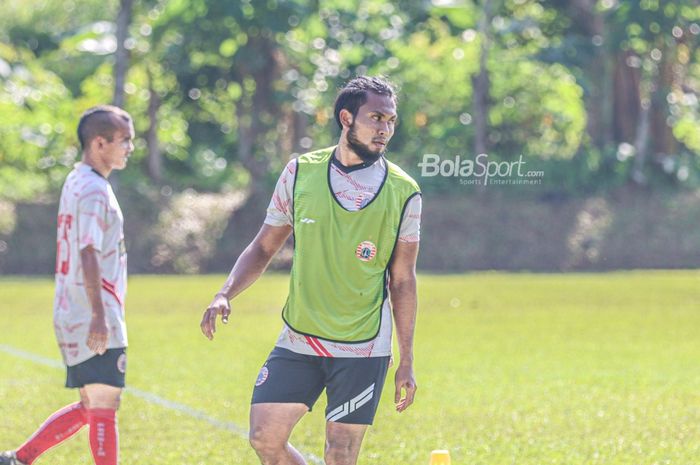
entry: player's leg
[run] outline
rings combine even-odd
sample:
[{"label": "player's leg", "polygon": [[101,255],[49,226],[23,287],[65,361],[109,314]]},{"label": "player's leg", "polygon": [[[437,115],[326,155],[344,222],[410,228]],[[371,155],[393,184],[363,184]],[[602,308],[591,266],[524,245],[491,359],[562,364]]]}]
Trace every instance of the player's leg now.
[{"label": "player's leg", "polygon": [[307,465],[301,455],[288,441],[294,427],[304,414],[309,410],[305,404],[297,403],[259,403],[251,405],[250,420],[250,430],[249,437],[251,445],[255,450],[263,465]]},{"label": "player's leg", "polygon": [[356,465],[363,438],[368,426],[361,424],[347,424],[328,421],[326,429],[326,442],[324,456],[326,465]]},{"label": "player's leg", "polygon": [[319,357],[298,354],[285,349],[275,348],[261,369],[253,393],[250,420],[250,442],[264,465],[304,465],[305,461],[299,452],[288,443],[291,431],[302,416],[311,409],[323,390],[323,375],[321,371]]},{"label": "player's leg", "polygon": [[327,425],[326,434],[325,463],[329,465],[356,465],[363,438],[368,426],[372,424],[379,402],[389,364],[389,357],[377,357],[375,358],[330,358],[323,361],[328,403],[326,414]]},{"label": "player's leg", "polygon": [[85,385],[85,391],[89,400],[88,418],[89,426],[89,442],[93,458],[96,465],[118,465],[118,430],[116,414],[120,404],[122,388],[104,384],[95,383]]},{"label": "player's leg", "polygon": [[[49,449],[73,436],[84,426],[88,423],[88,399],[84,389],[80,387],[80,401],[76,403],[67,405],[50,416],[34,434],[21,446],[15,451],[8,451],[0,454],[0,465],[31,464],[42,454]],[[66,387],[75,387],[75,371],[74,367],[68,367]]]},{"label": "player's leg", "polygon": [[84,387],[80,387],[82,388],[79,388],[80,402],[84,409],[86,409],[86,410],[90,408],[89,399],[86,392]]},{"label": "player's leg", "polygon": [[96,409],[101,409],[118,410],[120,406],[121,400],[122,388],[100,383],[86,384],[81,391],[84,391],[87,399],[88,407],[88,411]]},{"label": "player's leg", "polygon": [[77,402],[63,407],[50,416],[32,436],[13,453],[4,453],[0,458],[0,465],[12,464],[13,455],[22,464],[31,464],[42,454],[49,449],[59,444],[76,434],[81,428],[87,424],[87,411],[81,402]]},{"label": "player's leg", "polygon": [[80,365],[79,382],[86,397],[88,406],[87,413],[89,428],[89,442],[93,458],[96,465],[116,465],[118,461],[118,430],[116,413],[120,405],[122,390],[125,384],[126,358],[125,348],[119,349],[109,349],[104,354],[95,356]]}]

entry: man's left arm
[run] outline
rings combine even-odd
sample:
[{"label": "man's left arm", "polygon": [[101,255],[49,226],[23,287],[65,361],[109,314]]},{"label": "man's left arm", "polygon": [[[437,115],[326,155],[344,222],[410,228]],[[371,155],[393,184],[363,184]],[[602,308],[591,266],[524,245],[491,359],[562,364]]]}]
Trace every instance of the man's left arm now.
[{"label": "man's left arm", "polygon": [[415,269],[419,246],[419,242],[409,242],[397,241],[389,269],[390,275],[389,288],[399,348],[399,363],[395,375],[395,402],[397,411],[402,412],[413,403],[417,386],[414,375],[413,364],[413,342],[416,322],[417,306],[416,273]]}]

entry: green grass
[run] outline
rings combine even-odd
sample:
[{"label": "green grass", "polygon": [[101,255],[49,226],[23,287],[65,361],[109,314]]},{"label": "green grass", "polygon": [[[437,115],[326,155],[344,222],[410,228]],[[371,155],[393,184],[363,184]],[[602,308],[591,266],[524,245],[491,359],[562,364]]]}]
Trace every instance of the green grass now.
[{"label": "green grass", "polygon": [[[553,275],[495,274],[420,276],[420,306],[415,349],[419,389],[416,404],[401,415],[392,410],[393,381],[390,374],[375,423],[365,439],[360,464],[427,465],[431,449],[449,448],[455,465],[698,464],[700,456],[700,274],[692,272],[633,272],[629,273]],[[276,340],[281,326],[279,311],[286,294],[286,276],[267,275],[233,303],[234,314],[230,324],[220,329],[212,343],[199,333],[200,315],[224,277],[134,277],[130,280],[127,307],[130,342],[127,384],[208,413],[211,417],[246,427],[250,395],[258,370]],[[122,464],[255,464],[256,460],[245,439],[211,425],[126,394],[119,418]],[[27,361],[0,351],[0,449],[16,447],[55,409],[76,399],[76,393],[63,388],[64,372]],[[0,343],[58,360],[52,329],[52,283],[44,279],[1,279],[0,284]],[[314,411],[302,420],[291,440],[304,451],[322,455],[325,399],[321,398]],[[84,430],[76,437],[37,460],[38,465],[91,464]]]}]

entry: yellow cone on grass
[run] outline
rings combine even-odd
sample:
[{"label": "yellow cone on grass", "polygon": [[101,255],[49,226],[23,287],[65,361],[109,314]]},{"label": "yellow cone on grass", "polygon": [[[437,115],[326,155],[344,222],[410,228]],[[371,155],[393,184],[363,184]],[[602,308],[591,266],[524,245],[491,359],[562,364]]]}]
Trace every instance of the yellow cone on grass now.
[{"label": "yellow cone on grass", "polygon": [[451,465],[450,455],[448,450],[435,450],[431,452],[430,465]]}]

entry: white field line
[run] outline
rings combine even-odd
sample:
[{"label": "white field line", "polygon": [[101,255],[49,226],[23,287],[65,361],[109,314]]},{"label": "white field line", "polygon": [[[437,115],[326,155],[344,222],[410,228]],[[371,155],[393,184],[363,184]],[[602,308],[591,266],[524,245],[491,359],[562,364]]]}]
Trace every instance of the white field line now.
[{"label": "white field line", "polygon": [[[129,394],[142,399],[149,403],[162,407],[169,410],[177,411],[195,419],[203,421],[217,428],[231,432],[247,440],[248,436],[248,430],[232,422],[219,420],[208,415],[204,412],[194,409],[186,405],[175,402],[146,391],[132,387],[126,387],[125,392]],[[63,363],[57,360],[48,358],[10,346],[4,344],[0,344],[0,351],[4,352],[10,355],[48,367],[60,369],[66,368]],[[304,457],[312,463],[322,465],[324,463],[322,459],[310,453],[303,453]]]}]

